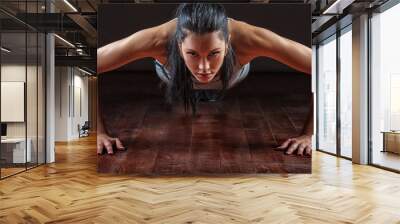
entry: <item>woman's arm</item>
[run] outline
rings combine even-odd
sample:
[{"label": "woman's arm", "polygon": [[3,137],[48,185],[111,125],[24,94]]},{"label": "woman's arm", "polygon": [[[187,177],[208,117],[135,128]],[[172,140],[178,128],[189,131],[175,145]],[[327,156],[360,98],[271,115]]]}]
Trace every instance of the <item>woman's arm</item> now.
[{"label": "woman's arm", "polygon": [[123,39],[113,42],[102,47],[97,50],[97,72],[98,74],[112,70],[139,59],[149,57],[158,58],[165,54],[165,48],[170,34],[174,26],[176,27],[176,22],[175,19],[155,27],[148,28],[137,32]]},{"label": "woman's arm", "polygon": [[312,52],[311,48],[294,41],[288,39],[278,35],[268,30],[259,28],[255,32],[256,40],[261,47],[259,49],[261,56],[264,56],[272,58],[297,70],[311,75],[311,68]]},{"label": "woman's arm", "polygon": [[313,124],[313,97],[311,97],[311,99],[308,116],[303,128],[302,131],[301,135],[294,138],[290,138],[285,141],[278,147],[276,148],[281,149],[286,149],[285,153],[288,154],[294,154],[296,150],[298,152],[295,154],[302,155],[304,154],[311,155],[312,147]]},{"label": "woman's arm", "polygon": [[[311,75],[312,54],[312,50],[308,47],[296,42],[280,36],[266,29],[255,27],[254,30],[254,44],[259,48],[255,48],[253,54],[256,55],[270,57],[295,69],[304,73]],[[301,134],[294,138],[290,138],[283,142],[278,148],[285,149],[286,154],[291,154],[295,153],[298,155],[306,154],[311,155],[312,148],[311,143],[313,132],[313,99],[311,98],[308,115]]]},{"label": "woman's arm", "polygon": [[[273,32],[263,28],[254,26],[243,22],[235,21],[233,26],[236,28],[231,39],[236,39],[236,47],[240,55],[239,58],[242,58],[242,64],[246,63],[257,57],[262,56],[272,58],[297,70],[311,75],[312,51],[309,47],[283,37]],[[278,148],[281,149],[285,149],[286,154],[293,154],[296,150],[298,155],[308,154],[311,155],[311,140],[313,133],[313,100],[311,99],[308,116],[300,136],[294,138],[290,138],[283,142]]]},{"label": "woman's arm", "polygon": [[[112,70],[138,59],[148,57],[152,57],[162,61],[165,53],[165,48],[170,34],[175,31],[174,27],[176,27],[176,21],[175,19],[155,27],[150,28],[139,31],[123,39],[111,43],[98,49],[97,52],[97,72],[98,74]],[[98,113],[97,118],[97,150],[98,154],[102,154],[105,148],[108,154],[113,154],[113,146],[115,145],[117,149],[124,150],[125,148],[119,138],[110,137],[107,132],[104,126],[101,107],[101,100],[100,98],[101,92],[99,87],[97,108]]]},{"label": "woman's arm", "polygon": [[257,57],[268,57],[278,61],[304,73],[311,74],[311,61],[312,53],[311,48],[304,45],[281,36],[267,29],[251,25],[241,21],[234,20],[232,24],[232,43],[241,58],[245,58],[243,63],[246,63]]},{"label": "woman's arm", "polygon": [[[100,97],[101,93],[101,88],[98,89],[97,102],[97,151],[98,155],[103,154],[103,149],[106,149],[107,153],[110,154],[114,154],[113,148],[114,144],[118,150],[124,150],[126,149],[122,143],[119,138],[110,137],[107,132],[104,126],[102,114],[102,109]],[[100,82],[98,78],[98,82]]]}]

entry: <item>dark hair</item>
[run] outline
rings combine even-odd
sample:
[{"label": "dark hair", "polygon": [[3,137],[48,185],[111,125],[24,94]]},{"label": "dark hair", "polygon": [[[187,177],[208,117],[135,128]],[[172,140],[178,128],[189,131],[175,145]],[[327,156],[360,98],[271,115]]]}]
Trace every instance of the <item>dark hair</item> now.
[{"label": "dark hair", "polygon": [[194,3],[184,3],[179,5],[176,12],[177,23],[175,35],[170,38],[167,49],[168,55],[167,64],[170,75],[171,73],[172,82],[167,85],[166,94],[166,101],[171,104],[177,101],[183,101],[185,111],[187,111],[190,105],[194,116],[196,113],[196,108],[198,100],[193,87],[192,75],[186,66],[184,61],[180,54],[178,45],[183,42],[188,34],[187,31],[189,31],[199,35],[221,30],[221,39],[223,38],[228,45],[228,50],[223,62],[221,69],[222,88],[219,92],[220,97],[224,95],[228,87],[229,77],[233,71],[235,63],[235,54],[229,42],[228,19],[224,7],[220,4]]}]

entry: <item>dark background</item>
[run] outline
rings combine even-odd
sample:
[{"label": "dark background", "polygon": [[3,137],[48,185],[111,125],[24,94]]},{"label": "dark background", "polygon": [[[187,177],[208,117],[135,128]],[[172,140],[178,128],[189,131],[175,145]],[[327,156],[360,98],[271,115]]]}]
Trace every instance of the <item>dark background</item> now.
[{"label": "dark background", "polygon": [[[231,4],[227,3],[223,4],[229,17],[238,20],[246,22],[250,24],[268,29],[282,36],[311,47],[311,14],[310,5],[306,4],[250,4],[246,3],[236,4]],[[103,4],[99,6],[98,21],[98,47],[100,47],[123,38],[143,29],[159,25],[174,18],[175,10],[178,4],[157,4]],[[294,70],[285,65],[268,58],[259,58],[251,61],[251,72],[294,72]],[[132,63],[119,69],[121,71],[154,71],[154,64],[150,58],[146,58]]]}]

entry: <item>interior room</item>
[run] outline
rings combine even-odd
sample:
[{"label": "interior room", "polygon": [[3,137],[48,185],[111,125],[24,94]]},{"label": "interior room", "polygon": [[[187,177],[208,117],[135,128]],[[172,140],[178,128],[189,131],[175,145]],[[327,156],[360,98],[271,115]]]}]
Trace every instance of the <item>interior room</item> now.
[{"label": "interior room", "polygon": [[[251,75],[225,95],[223,101],[198,102],[198,118],[190,118],[183,107],[172,107],[166,102],[162,83],[156,72],[154,61],[150,58],[130,63],[114,71],[103,73],[99,71],[98,49],[111,41],[111,36],[127,37],[134,25],[143,28],[160,23],[156,19],[173,17],[174,13],[148,13],[145,8],[168,8],[183,2],[171,0],[1,0],[0,5],[0,112],[1,133],[0,156],[0,223],[297,223],[400,223],[400,157],[400,67],[396,56],[400,49],[400,30],[396,29],[400,16],[400,2],[396,0],[270,0],[217,1],[227,9],[236,5],[239,9],[281,7],[294,16],[296,9],[309,8],[309,22],[301,26],[284,14],[269,29],[278,33],[285,33],[285,23],[310,32],[304,43],[312,49],[312,76],[297,73],[292,70],[276,73],[281,65],[272,59],[263,68],[256,59],[250,62]],[[275,148],[286,139],[301,134],[312,100],[313,124],[311,140],[312,156],[289,155]],[[127,149],[113,154],[98,154],[98,134],[103,127],[102,118],[111,141],[118,148],[115,138],[121,139]],[[123,8],[129,14],[131,9],[143,8],[127,17],[113,10],[109,16],[102,17],[104,7]],[[267,18],[254,12],[254,18]],[[116,30],[106,33],[105,26]],[[211,1],[198,1],[207,5]],[[130,17],[124,22],[115,22]]]}]

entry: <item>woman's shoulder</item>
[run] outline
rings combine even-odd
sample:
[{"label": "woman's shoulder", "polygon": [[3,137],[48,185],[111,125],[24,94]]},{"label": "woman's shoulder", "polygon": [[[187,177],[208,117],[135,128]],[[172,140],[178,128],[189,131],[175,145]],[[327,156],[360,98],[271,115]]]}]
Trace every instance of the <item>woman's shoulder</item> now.
[{"label": "woman's shoulder", "polygon": [[164,64],[166,62],[167,54],[166,49],[170,39],[173,34],[175,33],[177,20],[176,18],[175,18],[157,26],[156,31],[157,29],[156,42],[156,48],[159,53],[154,58]]},{"label": "woman's shoulder", "polygon": [[174,32],[175,34],[177,22],[177,17],[159,25],[158,27],[159,37],[163,39],[168,39]]},{"label": "woman's shoulder", "polygon": [[231,33],[239,34],[243,34],[247,32],[252,30],[254,27],[254,26],[244,21],[238,20],[232,18],[228,18],[228,29],[229,29]]},{"label": "woman's shoulder", "polygon": [[247,64],[249,62],[255,57],[248,52],[251,52],[252,47],[253,37],[254,26],[243,21],[232,19],[234,18],[228,18],[228,27],[230,34],[230,38],[231,44],[235,51],[236,56],[241,65]]}]

